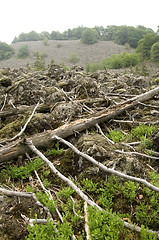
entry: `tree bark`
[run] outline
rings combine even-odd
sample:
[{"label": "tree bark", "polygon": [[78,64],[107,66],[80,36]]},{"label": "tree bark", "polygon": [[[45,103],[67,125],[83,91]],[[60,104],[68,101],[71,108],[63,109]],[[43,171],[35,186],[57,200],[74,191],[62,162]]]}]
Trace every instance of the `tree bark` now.
[{"label": "tree bark", "polygon": [[[94,114],[90,114],[89,118],[79,119],[77,120],[64,125],[54,130],[49,130],[39,134],[34,135],[28,138],[28,140],[32,140],[33,144],[38,148],[41,148],[49,146],[52,142],[52,138],[55,134],[56,135],[62,138],[65,138],[69,136],[74,134],[74,133],[82,131],[96,125],[114,118],[119,115],[124,113],[124,112],[133,108],[139,104],[139,102],[143,102],[148,100],[150,99],[159,92],[159,87],[156,88],[129,100],[117,105],[113,107],[110,107],[103,111],[103,110]],[[23,141],[19,139],[13,143],[0,148],[0,162],[2,162],[10,160],[16,158],[20,155],[24,155],[27,151],[28,153],[28,148],[21,142]]]}]

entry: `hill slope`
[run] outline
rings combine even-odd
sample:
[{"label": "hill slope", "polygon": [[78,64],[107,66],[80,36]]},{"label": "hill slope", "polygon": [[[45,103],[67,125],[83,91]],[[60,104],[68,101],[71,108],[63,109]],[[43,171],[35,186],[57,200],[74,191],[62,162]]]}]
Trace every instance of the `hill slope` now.
[{"label": "hill slope", "polygon": [[[123,52],[127,50],[124,46],[118,45],[111,41],[99,41],[99,42],[92,45],[81,44],[80,40],[65,40],[61,41],[57,40],[50,40],[49,42],[48,40],[48,45],[45,45],[43,41],[20,42],[12,44],[15,50],[15,55],[10,59],[3,61],[0,62],[0,68],[7,67],[14,68],[25,67],[27,62],[28,63],[32,64],[35,60],[35,58],[33,53],[38,51],[38,52],[42,54],[43,53],[47,55],[45,59],[46,64],[50,63],[52,59],[58,64],[63,63],[67,66],[69,66],[74,65],[69,62],[70,55],[72,54],[76,54],[76,55],[79,59],[79,61],[75,64],[77,64],[84,67],[88,62],[93,63],[93,62],[97,62],[103,59],[104,58],[109,57],[113,54],[118,54]],[[19,48],[23,45],[27,45],[28,46],[30,51],[30,55],[28,58],[24,59],[17,59],[16,56],[18,52]]]}]

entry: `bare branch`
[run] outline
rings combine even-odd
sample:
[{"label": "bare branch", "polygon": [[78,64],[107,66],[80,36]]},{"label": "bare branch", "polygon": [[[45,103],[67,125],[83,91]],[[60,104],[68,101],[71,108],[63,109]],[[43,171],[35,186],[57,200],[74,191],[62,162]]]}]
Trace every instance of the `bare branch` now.
[{"label": "bare branch", "polygon": [[4,102],[2,107],[1,110],[2,112],[3,110],[4,109],[7,97],[7,93],[6,93],[4,98]]},{"label": "bare branch", "polygon": [[85,200],[84,204],[84,208],[85,218],[85,226],[86,238],[87,240],[91,240],[90,232],[88,224],[88,216],[87,207],[87,203]]},{"label": "bare branch", "polygon": [[124,173],[117,171],[113,169],[108,168],[101,163],[97,161],[90,156],[80,151],[74,146],[69,142],[57,136],[53,136],[53,139],[57,139],[59,141],[63,143],[73,150],[76,153],[89,161],[98,167],[102,170],[108,173],[113,174],[120,177],[125,178],[129,180],[134,182],[138,182],[145,185],[147,187],[157,192],[159,192],[159,188],[155,186],[148,182],[144,179],[139,178],[124,174]]},{"label": "bare branch", "polygon": [[126,152],[119,150],[115,150],[115,152],[119,153],[133,155],[131,154],[137,155],[148,158],[152,159],[159,160],[159,157],[156,157],[144,154],[137,152]]}]

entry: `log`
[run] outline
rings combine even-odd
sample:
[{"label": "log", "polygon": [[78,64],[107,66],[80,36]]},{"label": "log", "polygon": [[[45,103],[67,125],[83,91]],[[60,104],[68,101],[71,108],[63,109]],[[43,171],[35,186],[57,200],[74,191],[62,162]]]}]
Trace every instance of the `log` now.
[{"label": "log", "polygon": [[[38,148],[44,148],[51,145],[53,136],[56,135],[62,138],[65,138],[76,133],[76,132],[80,132],[91,127],[114,118],[121,114],[125,113],[124,112],[133,108],[139,104],[139,102],[143,102],[148,100],[150,99],[159,92],[159,87],[156,88],[129,100],[124,105],[124,103],[116,105],[117,106],[107,108],[106,110],[91,114],[89,118],[78,119],[78,120],[71,122],[60,127],[54,130],[50,130],[43,132],[39,134],[36,134],[28,138],[28,140],[32,140],[33,144]],[[23,155],[30,150],[23,144],[22,140],[19,139],[13,143],[0,148],[0,162],[2,162],[10,160],[16,158],[20,155]]]}]

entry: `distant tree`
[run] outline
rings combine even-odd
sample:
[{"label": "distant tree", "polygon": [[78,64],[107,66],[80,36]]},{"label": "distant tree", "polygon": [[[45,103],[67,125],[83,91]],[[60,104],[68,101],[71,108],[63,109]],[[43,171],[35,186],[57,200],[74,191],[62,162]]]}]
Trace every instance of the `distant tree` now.
[{"label": "distant tree", "polygon": [[151,53],[150,54],[151,60],[157,63],[159,63],[159,42],[157,42],[153,44],[151,48]]},{"label": "distant tree", "polygon": [[9,59],[15,52],[14,53],[14,48],[4,42],[0,42],[0,60]]},{"label": "distant tree", "polygon": [[24,58],[28,57],[30,53],[29,54],[29,49],[27,45],[22,45],[19,49],[17,56],[19,58]]},{"label": "distant tree", "polygon": [[150,53],[152,45],[158,41],[159,41],[159,36],[155,33],[150,33],[146,34],[144,38],[140,40],[138,44],[137,51],[138,52],[140,53],[142,58],[146,58],[149,59],[150,57]]},{"label": "distant tree", "polygon": [[63,35],[58,31],[52,31],[50,35],[52,40],[63,40]]},{"label": "distant tree", "polygon": [[91,28],[87,28],[83,30],[81,38],[81,41],[86,44],[93,44],[99,41],[98,40],[97,38],[98,34],[96,30]]}]

